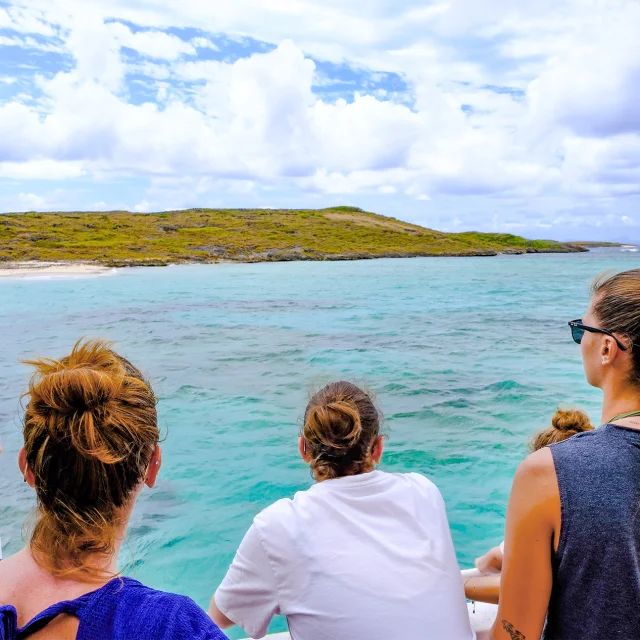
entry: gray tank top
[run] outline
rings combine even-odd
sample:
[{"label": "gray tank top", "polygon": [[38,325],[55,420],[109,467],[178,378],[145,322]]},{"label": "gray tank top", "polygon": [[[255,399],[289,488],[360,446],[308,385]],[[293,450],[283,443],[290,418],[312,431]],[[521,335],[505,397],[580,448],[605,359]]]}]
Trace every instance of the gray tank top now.
[{"label": "gray tank top", "polygon": [[640,639],[640,431],[608,424],[593,431],[579,434],[568,440],[551,446],[561,500],[561,529],[558,550],[553,559],[553,585],[546,626],[543,636],[544,640],[625,640]]}]

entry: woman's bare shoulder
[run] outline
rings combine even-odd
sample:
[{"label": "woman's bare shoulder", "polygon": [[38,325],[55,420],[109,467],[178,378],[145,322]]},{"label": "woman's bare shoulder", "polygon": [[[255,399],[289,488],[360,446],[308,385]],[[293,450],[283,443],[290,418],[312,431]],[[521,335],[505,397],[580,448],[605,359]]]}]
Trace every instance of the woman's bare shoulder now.
[{"label": "woman's bare shoulder", "polygon": [[554,514],[556,510],[555,504],[559,502],[559,488],[552,454],[550,449],[546,447],[527,456],[517,469],[514,479],[513,490],[519,496],[527,495],[529,501],[540,504],[545,503],[553,504]]},{"label": "woman's bare shoulder", "polygon": [[0,561],[0,587],[6,584],[9,584],[15,581],[19,575],[29,570],[30,562],[31,558],[26,549],[22,549],[16,553]]},{"label": "woman's bare shoulder", "polygon": [[40,599],[49,595],[51,591],[51,580],[44,570],[38,566],[27,549],[24,549],[0,562],[0,604],[11,604],[17,609],[20,626],[24,624],[35,613],[45,608],[49,601],[40,609],[36,610],[40,603]]},{"label": "woman's bare shoulder", "polygon": [[548,476],[555,478],[555,468],[551,451],[549,447],[545,447],[528,455],[520,465],[516,474],[530,478],[544,478]]},{"label": "woman's bare shoulder", "polygon": [[0,605],[7,604],[14,604],[24,578],[24,558],[23,551],[22,551],[0,561]]}]

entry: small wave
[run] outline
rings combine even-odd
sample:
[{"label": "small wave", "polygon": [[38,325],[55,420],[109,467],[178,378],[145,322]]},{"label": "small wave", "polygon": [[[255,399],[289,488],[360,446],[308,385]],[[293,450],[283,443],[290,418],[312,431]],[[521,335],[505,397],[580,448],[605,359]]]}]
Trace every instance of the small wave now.
[{"label": "small wave", "polygon": [[513,380],[504,380],[486,386],[484,389],[488,391],[510,391],[516,389],[520,390],[527,389],[527,387]]},{"label": "small wave", "polygon": [[402,391],[406,390],[408,387],[404,385],[395,383],[387,383],[381,390],[385,392]]}]

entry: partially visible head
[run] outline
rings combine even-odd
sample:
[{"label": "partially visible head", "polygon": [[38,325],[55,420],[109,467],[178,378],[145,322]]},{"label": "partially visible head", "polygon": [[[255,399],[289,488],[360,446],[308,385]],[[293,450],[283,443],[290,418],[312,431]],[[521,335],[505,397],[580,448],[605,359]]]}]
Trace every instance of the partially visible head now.
[{"label": "partially visible head", "polygon": [[585,412],[575,409],[558,409],[552,417],[552,424],[548,427],[535,435],[529,443],[529,451],[534,452],[547,446],[553,444],[566,440],[579,433],[592,430],[595,428]]},{"label": "partially visible head", "polygon": [[89,556],[96,553],[112,555],[137,495],[145,482],[152,487],[160,466],[160,455],[155,396],[150,386],[136,367],[113,351],[107,342],[97,340],[76,343],[70,355],[58,360],[44,358],[26,362],[36,369],[29,386],[23,429],[24,445],[18,462],[25,478],[36,490],[38,505],[37,520],[29,542],[35,560],[57,576],[75,573],[96,574],[88,563]]},{"label": "partially visible head", "polygon": [[586,331],[581,342],[581,349],[586,376],[589,383],[594,386],[601,387],[610,379],[640,388],[640,268],[612,275],[604,275],[597,278],[592,285],[592,298],[587,312],[583,318],[583,324],[610,331],[626,348],[625,352],[611,336]]},{"label": "partially visible head", "polygon": [[380,436],[381,416],[370,395],[352,383],[341,381],[327,385],[312,396],[306,408],[300,443],[300,448],[303,459],[310,464],[315,479],[319,481],[372,471],[381,458],[384,439]]}]

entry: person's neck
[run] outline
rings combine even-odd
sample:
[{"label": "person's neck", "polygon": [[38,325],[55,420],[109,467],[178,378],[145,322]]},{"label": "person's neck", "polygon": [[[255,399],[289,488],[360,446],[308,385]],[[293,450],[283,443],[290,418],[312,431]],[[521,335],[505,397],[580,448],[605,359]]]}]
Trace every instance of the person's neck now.
[{"label": "person's neck", "polygon": [[107,554],[99,553],[93,554],[87,558],[86,566],[97,575],[101,575],[104,580],[109,580],[118,574],[117,561],[121,544],[118,542],[113,554]]},{"label": "person's neck", "polygon": [[87,559],[87,567],[96,571],[96,574],[102,574],[108,580],[116,576],[118,572],[117,564],[119,553],[124,539],[125,531],[125,527],[121,532],[119,532],[114,546],[114,550],[112,554],[97,553],[90,555]]},{"label": "person's neck", "polygon": [[[124,537],[126,527],[123,527],[117,536],[112,553],[104,553],[98,552],[88,555],[83,558],[83,564],[84,570],[72,573],[67,576],[64,575],[53,578],[64,583],[69,581],[80,584],[85,583],[98,586],[102,584],[105,584],[118,575],[118,558]],[[49,572],[45,563],[40,562],[28,544],[24,551],[41,570],[48,574]]]},{"label": "person's neck", "polygon": [[636,387],[629,385],[622,387],[614,385],[610,385],[603,389],[604,395],[602,413],[602,423],[606,423],[616,416],[631,412],[640,410],[640,390]]}]

